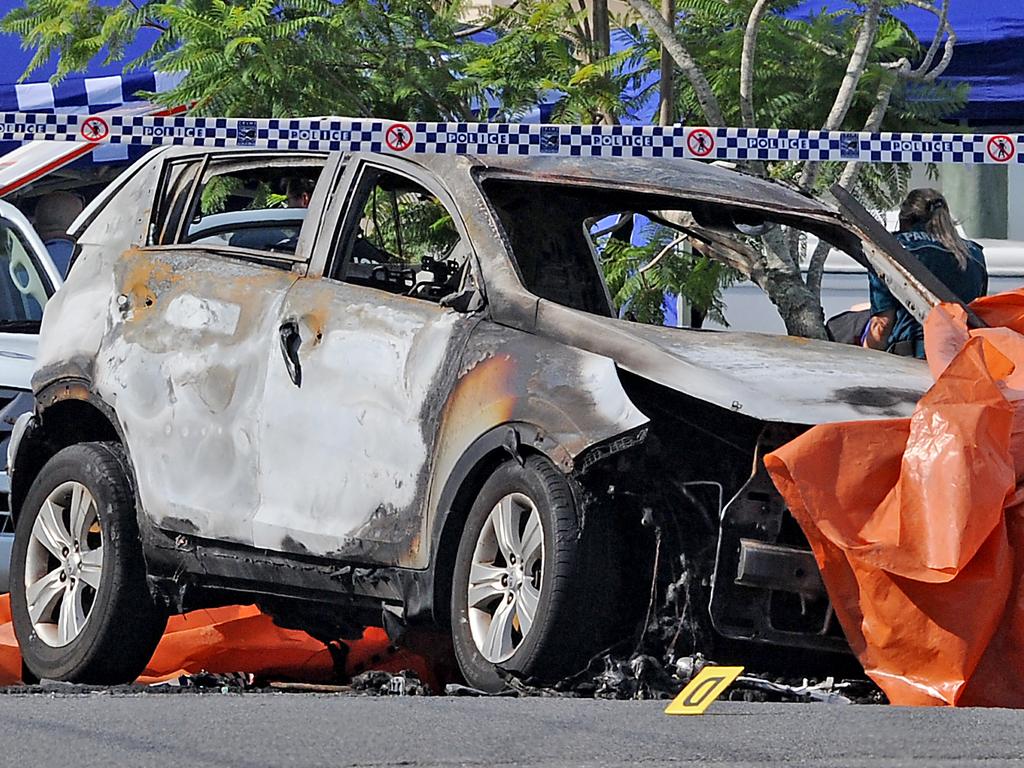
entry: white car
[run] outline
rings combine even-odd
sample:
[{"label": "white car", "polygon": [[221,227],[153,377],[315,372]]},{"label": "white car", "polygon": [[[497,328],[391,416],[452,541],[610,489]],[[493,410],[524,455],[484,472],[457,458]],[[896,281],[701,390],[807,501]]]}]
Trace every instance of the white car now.
[{"label": "white car", "polygon": [[32,409],[33,401],[30,389],[30,380],[35,364],[35,356],[42,313],[49,298],[62,283],[62,277],[49,256],[43,243],[27,219],[15,206],[0,200],[0,466],[0,592],[8,591],[9,562],[13,533],[8,507],[7,446],[13,424],[19,415]]}]

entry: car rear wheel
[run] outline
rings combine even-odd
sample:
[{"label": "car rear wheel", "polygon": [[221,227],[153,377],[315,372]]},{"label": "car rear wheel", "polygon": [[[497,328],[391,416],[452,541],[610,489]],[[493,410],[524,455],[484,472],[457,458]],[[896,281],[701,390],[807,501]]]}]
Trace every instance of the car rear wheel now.
[{"label": "car rear wheel", "polygon": [[109,443],[84,443],[61,450],[43,467],[29,491],[19,515],[12,554],[11,597],[14,627],[26,667],[39,678],[98,684],[130,682],[142,671],[152,654],[167,622],[166,614],[155,605],[149,594],[126,458],[120,445]]},{"label": "car rear wheel", "polygon": [[458,550],[453,577],[452,610],[453,644],[461,671],[470,685],[490,692],[505,688],[504,670],[531,681],[552,682],[583,667],[606,637],[608,609],[614,610],[617,579],[616,563],[601,558],[609,549],[601,520],[589,520],[587,530],[582,532],[569,482],[545,457],[531,455],[522,465],[511,461],[499,467],[484,484],[468,516]]}]

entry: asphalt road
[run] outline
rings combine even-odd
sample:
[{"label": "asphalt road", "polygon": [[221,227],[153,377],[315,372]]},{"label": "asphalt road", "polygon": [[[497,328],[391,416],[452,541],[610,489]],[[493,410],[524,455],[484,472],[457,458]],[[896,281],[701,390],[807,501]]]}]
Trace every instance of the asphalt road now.
[{"label": "asphalt road", "polygon": [[0,765],[67,768],[168,766],[241,768],[271,766],[373,766],[395,764],[414,766],[600,766],[642,763],[651,766],[697,763],[719,766],[801,765],[806,766],[958,766],[1024,765],[1024,712],[1005,710],[939,710],[847,705],[715,703],[704,717],[670,717],[662,714],[664,702],[622,702],[552,699],[378,698],[297,694],[147,694],[128,696],[102,693],[86,695],[10,695],[0,697]]}]

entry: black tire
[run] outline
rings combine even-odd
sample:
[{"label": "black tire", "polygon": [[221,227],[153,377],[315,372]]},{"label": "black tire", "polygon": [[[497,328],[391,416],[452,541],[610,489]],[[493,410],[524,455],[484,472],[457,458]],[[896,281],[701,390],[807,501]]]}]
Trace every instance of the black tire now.
[{"label": "black tire", "polygon": [[[116,684],[132,682],[146,666],[166,626],[167,614],[155,604],[149,592],[127,459],[120,444],[95,441],[64,448],[46,463],[33,483],[18,516],[11,565],[11,599],[14,628],[26,667],[39,678],[91,684]],[[63,484],[73,481],[85,486],[94,498],[102,537],[102,566],[98,589],[90,593],[91,607],[79,635],[62,647],[51,646],[37,635],[28,613],[26,594],[26,562],[32,530],[45,500]]]},{"label": "black tire", "polygon": [[[468,685],[487,691],[501,691],[506,685],[505,678],[509,672],[532,683],[552,683],[585,667],[593,654],[605,647],[617,611],[620,580],[615,557],[608,557],[611,547],[607,522],[598,514],[587,520],[583,530],[568,479],[544,456],[532,455],[521,465],[513,460],[498,467],[483,485],[465,523],[455,561],[451,601],[452,633],[456,659]],[[497,664],[488,661],[477,646],[470,627],[468,587],[474,549],[491,512],[502,497],[518,492],[530,498],[540,515],[544,539],[544,561],[538,606],[531,629],[523,636],[511,657]]]}]

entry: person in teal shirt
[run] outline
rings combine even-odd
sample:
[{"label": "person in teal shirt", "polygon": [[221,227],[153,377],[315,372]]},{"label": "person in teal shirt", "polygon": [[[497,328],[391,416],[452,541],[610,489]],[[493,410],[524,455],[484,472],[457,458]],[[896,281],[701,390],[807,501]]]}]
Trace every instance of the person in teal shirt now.
[{"label": "person in teal shirt", "polygon": [[[963,302],[967,303],[987,294],[988,275],[982,247],[975,242],[961,238],[957,232],[945,198],[936,189],[920,188],[910,191],[900,207],[898,241]],[[899,354],[925,358],[923,327],[896,299],[882,280],[872,272],[869,276],[871,316],[864,333],[863,346]]]}]

